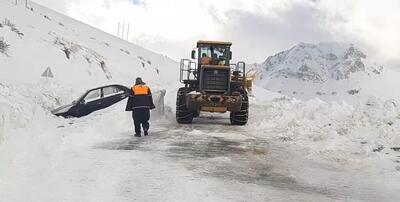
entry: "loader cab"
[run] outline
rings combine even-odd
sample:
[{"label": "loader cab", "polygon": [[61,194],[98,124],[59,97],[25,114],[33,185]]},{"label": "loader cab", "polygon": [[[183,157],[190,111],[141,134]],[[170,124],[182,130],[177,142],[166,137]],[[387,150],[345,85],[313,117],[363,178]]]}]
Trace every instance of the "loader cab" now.
[{"label": "loader cab", "polygon": [[[202,65],[211,65],[228,66],[230,65],[230,61],[232,58],[232,53],[230,49],[232,43],[228,42],[208,41],[198,41],[197,43],[197,47],[192,52],[192,59],[197,59],[197,65],[198,63],[200,68]],[[210,59],[210,63],[206,63],[206,64],[203,62],[209,60],[204,60],[204,56]]]}]

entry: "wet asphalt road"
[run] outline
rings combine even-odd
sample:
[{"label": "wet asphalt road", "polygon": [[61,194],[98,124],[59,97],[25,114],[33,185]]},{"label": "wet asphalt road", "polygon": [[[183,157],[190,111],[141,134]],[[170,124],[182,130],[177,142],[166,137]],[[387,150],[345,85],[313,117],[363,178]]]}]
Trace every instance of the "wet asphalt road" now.
[{"label": "wet asphalt road", "polygon": [[[144,151],[148,153],[157,153],[179,164],[196,175],[200,178],[209,178],[254,185],[267,188],[272,187],[283,191],[281,193],[299,193],[298,201],[309,201],[311,198],[303,199],[302,194],[315,196],[315,201],[395,201],[400,198],[395,190],[386,190],[368,179],[368,174],[359,171],[343,168],[337,165],[309,160],[301,149],[283,142],[275,142],[270,139],[254,135],[254,131],[248,131],[247,127],[230,126],[227,118],[203,116],[190,125],[180,125],[169,122],[161,122],[154,125],[151,133],[148,137],[136,138],[127,133],[120,138],[96,146],[96,149],[136,151]],[[281,201],[291,201],[283,194]]]}]

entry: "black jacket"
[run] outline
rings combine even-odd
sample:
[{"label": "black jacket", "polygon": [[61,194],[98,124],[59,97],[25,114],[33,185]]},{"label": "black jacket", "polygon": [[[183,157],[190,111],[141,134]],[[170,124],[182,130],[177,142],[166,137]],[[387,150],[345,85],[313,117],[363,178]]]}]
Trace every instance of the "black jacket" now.
[{"label": "black jacket", "polygon": [[143,108],[148,109],[153,109],[155,108],[150,88],[149,88],[146,84],[142,83],[141,84],[137,84],[131,87],[131,94],[128,99],[125,111],[131,111],[135,109]]}]

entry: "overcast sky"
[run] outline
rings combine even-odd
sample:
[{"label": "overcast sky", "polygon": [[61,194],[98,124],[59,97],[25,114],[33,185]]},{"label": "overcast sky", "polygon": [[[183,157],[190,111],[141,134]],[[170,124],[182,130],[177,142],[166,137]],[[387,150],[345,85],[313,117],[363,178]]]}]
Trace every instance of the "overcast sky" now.
[{"label": "overcast sky", "polygon": [[34,0],[34,1],[110,33],[116,35],[118,22],[130,23],[130,41],[140,41],[144,47],[169,56],[176,59],[189,57],[197,39],[226,40],[233,42],[234,57],[251,63],[264,61],[268,56],[287,49],[300,42],[316,43],[333,41],[353,43],[369,55],[375,58],[385,65],[400,67],[400,0],[252,0],[55,0]]}]

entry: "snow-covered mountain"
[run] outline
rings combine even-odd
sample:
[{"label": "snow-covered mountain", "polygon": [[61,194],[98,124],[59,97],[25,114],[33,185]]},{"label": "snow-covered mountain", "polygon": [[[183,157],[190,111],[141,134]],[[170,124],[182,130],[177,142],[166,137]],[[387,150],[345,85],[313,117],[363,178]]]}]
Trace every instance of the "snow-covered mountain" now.
[{"label": "snow-covered mountain", "polygon": [[339,80],[348,79],[351,73],[361,72],[366,73],[372,73],[379,74],[383,70],[382,66],[377,67],[376,64],[371,65],[365,62],[367,57],[364,53],[351,44],[329,43],[321,43],[316,45],[312,44],[301,43],[288,50],[279,53],[273,56],[268,57],[266,61],[260,65],[265,71],[262,77],[273,77],[296,78],[302,80],[322,83],[330,79]]},{"label": "snow-covered mountain", "polygon": [[300,43],[292,48],[269,57],[261,64],[256,64],[254,68],[258,71],[259,77],[257,84],[267,89],[304,100],[312,99],[316,97],[326,101],[345,101],[349,103],[355,103],[368,100],[372,96],[387,99],[399,99],[400,95],[394,94],[390,91],[382,91],[382,89],[394,89],[398,84],[396,77],[399,73],[371,61],[368,56],[352,44],[336,43],[328,43],[312,44]]}]

